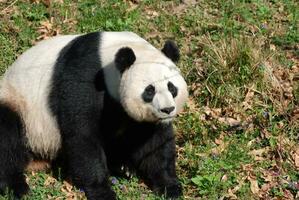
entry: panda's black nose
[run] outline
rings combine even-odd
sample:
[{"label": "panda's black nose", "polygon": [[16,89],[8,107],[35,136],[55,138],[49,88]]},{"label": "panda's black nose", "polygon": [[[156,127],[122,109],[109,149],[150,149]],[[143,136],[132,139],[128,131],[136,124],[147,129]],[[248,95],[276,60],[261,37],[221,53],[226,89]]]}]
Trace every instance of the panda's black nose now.
[{"label": "panda's black nose", "polygon": [[169,114],[176,108],[172,106],[173,107],[167,107],[160,110],[160,111],[164,113]]}]

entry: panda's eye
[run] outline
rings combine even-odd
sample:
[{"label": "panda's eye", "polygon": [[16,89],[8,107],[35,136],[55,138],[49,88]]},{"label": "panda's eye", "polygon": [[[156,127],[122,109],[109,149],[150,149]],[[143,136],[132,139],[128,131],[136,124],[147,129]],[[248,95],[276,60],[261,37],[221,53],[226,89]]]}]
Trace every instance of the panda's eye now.
[{"label": "panda's eye", "polygon": [[169,83],[167,84],[169,92],[172,94],[173,98],[175,98],[177,96],[178,90],[176,86],[173,86],[175,85],[171,82],[167,82]]},{"label": "panda's eye", "polygon": [[152,101],[155,94],[155,87],[152,85],[148,85],[145,89],[142,95],[143,100],[146,102],[150,102]]}]

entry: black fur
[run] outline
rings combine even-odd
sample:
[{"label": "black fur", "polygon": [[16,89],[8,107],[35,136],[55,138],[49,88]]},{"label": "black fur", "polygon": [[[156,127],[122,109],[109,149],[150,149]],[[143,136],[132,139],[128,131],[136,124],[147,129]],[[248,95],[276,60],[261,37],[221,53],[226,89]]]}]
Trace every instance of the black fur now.
[{"label": "black fur", "polygon": [[62,136],[62,156],[65,160],[67,171],[70,176],[73,183],[84,190],[88,199],[115,199],[115,195],[109,186],[108,177],[108,171],[106,163],[106,158],[99,133],[100,126],[99,125],[102,115],[104,92],[101,90],[102,86],[98,85],[96,87],[95,83],[101,83],[101,81],[95,81],[96,77],[102,75],[98,73],[101,68],[100,58],[98,54],[100,39],[100,33],[93,33],[81,36],[75,39],[62,50],[56,64],[52,81],[52,88],[49,99],[50,108],[57,119]]},{"label": "black fur", "polygon": [[142,97],[144,101],[144,102],[148,103],[152,102],[153,99],[155,95],[155,88],[154,86],[150,84],[150,85],[147,86],[144,91],[142,95]]},{"label": "black fur", "polygon": [[163,53],[174,62],[177,62],[178,61],[180,57],[180,53],[178,48],[176,44],[173,41],[169,40],[167,41],[166,41],[162,50]]},{"label": "black fur", "polygon": [[0,102],[0,195],[7,191],[7,189],[11,189],[15,196],[19,198],[28,192],[29,188],[25,180],[25,177],[23,173],[25,168],[29,161],[29,153],[25,146],[24,133],[22,122],[20,116],[8,106]]},{"label": "black fur", "polygon": [[173,97],[174,98],[177,96],[178,92],[178,90],[176,86],[170,81],[169,81],[167,85],[168,86],[168,90],[169,90]]},{"label": "black fur", "polygon": [[122,73],[127,69],[135,62],[136,58],[136,57],[132,49],[128,47],[122,47],[116,54],[115,59],[115,63],[120,72]]}]

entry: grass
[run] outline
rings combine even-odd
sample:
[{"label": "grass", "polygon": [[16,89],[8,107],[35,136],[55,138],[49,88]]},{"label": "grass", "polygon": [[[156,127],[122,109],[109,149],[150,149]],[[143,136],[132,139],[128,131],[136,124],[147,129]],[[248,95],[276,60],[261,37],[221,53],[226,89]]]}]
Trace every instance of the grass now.
[{"label": "grass", "polygon": [[[100,30],[113,31],[129,30],[138,33],[160,49],[166,39],[174,39],[181,49],[182,57],[179,65],[189,85],[190,99],[184,111],[175,122],[177,133],[178,160],[177,167],[179,176],[184,188],[184,199],[299,199],[299,149],[298,144],[299,134],[299,3],[294,0],[273,1],[259,0],[247,0],[229,1],[223,0],[177,1],[162,1],[148,0],[142,1],[124,0],[103,1],[87,0],[55,0],[9,1],[1,0],[0,5],[0,72],[2,73],[20,54],[40,40],[59,34],[67,34],[82,33]],[[50,172],[27,173],[29,185],[32,190],[26,199],[64,199],[71,198],[84,199],[83,193],[61,180],[53,179]],[[118,179],[113,186],[120,199],[161,199],[151,193],[141,181],[134,177],[130,179]]]}]

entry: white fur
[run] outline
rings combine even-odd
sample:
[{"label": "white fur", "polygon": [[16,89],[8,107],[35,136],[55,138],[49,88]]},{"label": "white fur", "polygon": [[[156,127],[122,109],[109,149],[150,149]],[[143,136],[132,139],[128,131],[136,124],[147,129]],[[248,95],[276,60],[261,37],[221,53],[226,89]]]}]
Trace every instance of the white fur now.
[{"label": "white fur", "polygon": [[48,106],[48,96],[50,88],[50,80],[52,76],[54,65],[60,50],[69,42],[77,36],[73,35],[74,36],[61,36],[41,42],[20,56],[13,65],[9,67],[2,80],[0,92],[0,100],[6,102],[13,108],[20,113],[25,124],[26,134],[28,140],[28,144],[34,153],[38,153],[45,157],[53,158],[60,147],[61,139],[57,124],[55,119],[51,113]]}]

